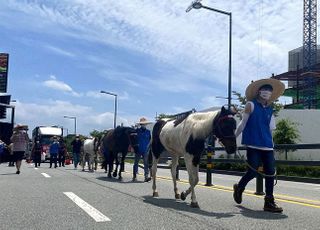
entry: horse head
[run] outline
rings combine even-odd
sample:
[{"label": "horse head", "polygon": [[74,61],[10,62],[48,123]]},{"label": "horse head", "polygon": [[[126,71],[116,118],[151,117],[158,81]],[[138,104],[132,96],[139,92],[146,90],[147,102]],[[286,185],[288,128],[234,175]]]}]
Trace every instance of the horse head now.
[{"label": "horse head", "polygon": [[129,143],[134,150],[135,153],[138,153],[138,148],[139,146],[137,134],[136,130],[132,128],[127,128],[126,132],[128,136],[129,142]]},{"label": "horse head", "polygon": [[235,111],[231,109],[227,109],[224,107],[222,107],[221,110],[217,116],[214,120],[213,125],[213,133],[214,135],[225,148],[227,153],[230,154],[235,153],[237,146],[235,133],[236,125],[236,120],[234,119]]}]

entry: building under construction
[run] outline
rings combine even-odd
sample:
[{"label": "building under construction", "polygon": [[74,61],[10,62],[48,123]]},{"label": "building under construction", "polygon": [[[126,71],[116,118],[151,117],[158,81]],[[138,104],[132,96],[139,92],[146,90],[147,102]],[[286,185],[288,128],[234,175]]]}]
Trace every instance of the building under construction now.
[{"label": "building under construction", "polygon": [[289,52],[289,63],[288,72],[287,72],[271,77],[283,81],[288,81],[288,87],[283,95],[292,97],[292,104],[285,105],[285,108],[298,109],[320,109],[320,46],[317,46],[317,0],[304,0],[303,25],[303,46]]}]

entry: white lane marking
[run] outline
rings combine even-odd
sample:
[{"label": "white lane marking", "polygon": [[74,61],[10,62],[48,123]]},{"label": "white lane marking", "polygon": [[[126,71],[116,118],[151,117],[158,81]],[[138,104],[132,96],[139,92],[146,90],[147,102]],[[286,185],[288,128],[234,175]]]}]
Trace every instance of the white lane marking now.
[{"label": "white lane marking", "polygon": [[41,173],[44,177],[48,178],[52,177],[50,176],[49,175],[45,173]]},{"label": "white lane marking", "polygon": [[82,209],[97,222],[102,222],[111,221],[109,218],[104,215],[99,211],[83,200],[72,192],[64,192],[64,194],[68,197]]}]

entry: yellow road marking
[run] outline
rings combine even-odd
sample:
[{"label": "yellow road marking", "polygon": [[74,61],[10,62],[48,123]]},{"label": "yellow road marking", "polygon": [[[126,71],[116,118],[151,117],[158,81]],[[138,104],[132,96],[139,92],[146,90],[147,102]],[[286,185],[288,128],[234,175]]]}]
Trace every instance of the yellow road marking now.
[{"label": "yellow road marking", "polygon": [[[310,207],[316,208],[320,208],[320,200],[314,200],[297,197],[293,196],[283,195],[277,194],[279,195],[274,195],[276,200],[279,201],[287,203],[295,204]],[[229,192],[233,192],[233,188],[231,187],[223,186],[221,185],[205,186],[205,183],[201,182],[199,182],[197,186],[198,187],[214,190],[224,191]],[[255,195],[253,191],[249,190],[246,190],[243,194],[261,199],[264,198],[263,196]],[[158,176],[157,175],[157,179],[169,181],[172,181],[172,177]],[[190,183],[186,180],[181,180],[181,179],[177,181],[177,183],[184,184],[188,184]],[[128,174],[133,174],[130,172],[125,172]]]}]

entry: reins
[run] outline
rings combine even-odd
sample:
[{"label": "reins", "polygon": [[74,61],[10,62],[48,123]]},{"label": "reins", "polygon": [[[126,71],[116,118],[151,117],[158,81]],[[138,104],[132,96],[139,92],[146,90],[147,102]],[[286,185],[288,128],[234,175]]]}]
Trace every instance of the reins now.
[{"label": "reins", "polygon": [[249,164],[247,160],[243,159],[241,154],[240,153],[239,149],[237,148],[235,155],[236,156],[238,156],[245,164],[245,165],[253,171],[262,176],[266,178],[267,177],[275,177],[275,182],[274,187],[277,183],[277,171],[275,167],[275,173],[272,175],[268,175],[264,173],[263,173],[258,170],[254,168]]}]

